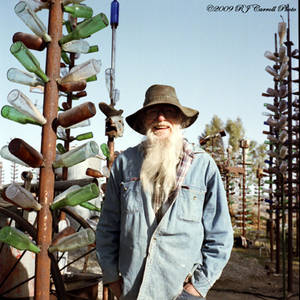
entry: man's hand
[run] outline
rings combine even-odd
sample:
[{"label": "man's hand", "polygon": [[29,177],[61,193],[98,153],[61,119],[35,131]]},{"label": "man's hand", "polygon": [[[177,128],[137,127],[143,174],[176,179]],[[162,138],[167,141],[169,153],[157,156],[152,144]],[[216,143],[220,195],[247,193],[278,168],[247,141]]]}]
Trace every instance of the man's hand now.
[{"label": "man's hand", "polygon": [[109,283],[108,286],[111,291],[114,295],[115,296],[119,299],[122,293],[122,290],[123,282],[122,278],[118,279],[117,281]]},{"label": "man's hand", "polygon": [[186,283],[184,286],[184,290],[188,293],[194,296],[201,297],[202,297],[202,296],[194,287],[191,283]]}]

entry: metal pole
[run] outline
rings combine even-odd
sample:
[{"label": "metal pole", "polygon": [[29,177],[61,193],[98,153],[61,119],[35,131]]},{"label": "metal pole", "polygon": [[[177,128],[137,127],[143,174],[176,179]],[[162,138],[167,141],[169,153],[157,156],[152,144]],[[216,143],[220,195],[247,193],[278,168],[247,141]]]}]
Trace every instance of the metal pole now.
[{"label": "metal pole", "polygon": [[245,149],[246,148],[242,147],[242,167],[244,170],[242,177],[242,203],[243,207],[242,218],[242,234],[245,238],[246,237],[245,218],[246,203],[245,194],[245,188],[246,176],[245,159]]},{"label": "metal pole", "polygon": [[61,50],[58,42],[62,34],[62,9],[60,0],[49,0],[50,7],[49,10],[49,24],[48,22],[49,33],[52,39],[48,46],[47,52],[46,69],[46,73],[50,80],[45,86],[44,103],[44,108],[43,113],[48,122],[43,126],[42,133],[41,152],[44,158],[45,166],[40,169],[40,190],[39,201],[42,207],[38,215],[37,236],[37,243],[41,250],[36,259],[35,300],[45,300],[50,299],[50,259],[48,255],[48,248],[52,240],[52,216],[49,207],[53,200],[54,188],[54,172],[52,167],[52,163],[55,159],[56,147],[56,134],[52,127],[53,120],[57,117],[58,95],[58,90],[56,80],[60,75],[60,68]]},{"label": "metal pole", "polygon": [[[293,203],[293,196],[292,192],[293,188],[292,181],[293,174],[292,169],[292,156],[291,158],[292,152],[292,82],[291,47],[293,44],[290,40],[290,17],[288,11],[287,40],[285,44],[287,47],[287,55],[289,58],[288,64],[289,68],[288,83],[288,154],[289,152],[288,159],[288,218],[288,262],[288,291],[292,293],[293,287],[293,271],[292,267],[293,253],[293,207],[292,209]],[[285,257],[282,258],[285,259]]]}]

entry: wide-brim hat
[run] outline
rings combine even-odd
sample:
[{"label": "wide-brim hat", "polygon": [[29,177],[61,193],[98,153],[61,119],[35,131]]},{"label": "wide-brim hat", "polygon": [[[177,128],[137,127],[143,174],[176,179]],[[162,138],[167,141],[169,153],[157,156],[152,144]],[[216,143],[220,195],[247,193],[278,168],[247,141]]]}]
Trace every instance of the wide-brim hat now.
[{"label": "wide-brim hat", "polygon": [[148,108],[156,105],[163,104],[173,105],[182,113],[183,119],[181,124],[182,128],[186,128],[190,126],[195,122],[197,118],[199,113],[197,110],[187,107],[181,105],[177,97],[176,92],[174,87],[166,85],[159,85],[158,84],[150,86],[146,92],[143,107],[134,113],[126,117],[126,121],[131,128],[140,133],[144,135],[146,134],[146,130],[144,126],[145,112]]}]

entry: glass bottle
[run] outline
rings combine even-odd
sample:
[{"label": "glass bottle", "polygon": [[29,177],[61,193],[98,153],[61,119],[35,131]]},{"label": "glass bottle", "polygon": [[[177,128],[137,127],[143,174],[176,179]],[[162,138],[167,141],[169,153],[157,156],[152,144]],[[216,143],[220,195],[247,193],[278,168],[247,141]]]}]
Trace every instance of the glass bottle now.
[{"label": "glass bottle", "polygon": [[58,233],[55,237],[54,239],[53,237],[52,244],[53,246],[56,245],[61,238],[68,236],[75,233],[77,231],[71,226],[64,225],[68,227],[66,227]]},{"label": "glass bottle", "polygon": [[60,251],[63,252],[78,249],[89,245],[94,243],[95,241],[95,235],[94,231],[90,228],[87,228],[75,233],[64,237],[57,241],[56,245],[51,245],[48,250],[51,253],[56,251]]},{"label": "glass bottle", "polygon": [[101,208],[99,208],[93,204],[87,201],[88,202],[84,202],[80,203],[80,207],[81,206],[92,211],[94,211],[101,212]]},{"label": "glass bottle", "polygon": [[278,62],[278,57],[275,56],[274,53],[273,53],[270,51],[265,51],[264,56],[267,58],[276,62]]},{"label": "glass bottle", "polygon": [[278,79],[278,75],[276,71],[272,67],[268,66],[266,68],[265,66],[265,71],[272,75],[272,77],[273,75],[275,79]]},{"label": "glass bottle", "polygon": [[21,41],[27,48],[34,50],[41,51],[45,49],[46,45],[45,41],[42,38],[35,35],[30,34],[21,32],[18,32],[13,35],[13,42]]},{"label": "glass bottle", "polygon": [[11,183],[5,190],[5,195],[11,202],[20,207],[26,210],[34,210],[38,211],[41,209],[41,205],[40,205],[29,191],[22,187],[18,184],[14,183]]},{"label": "glass bottle", "polygon": [[93,15],[93,10],[91,7],[83,5],[75,4],[71,6],[63,6],[64,13],[65,12],[66,12],[70,14],[75,18],[86,18],[84,19],[91,18]]},{"label": "glass bottle", "polygon": [[91,18],[87,19],[78,25],[76,27],[72,32],[61,38],[59,42],[61,45],[72,40],[77,40],[82,38],[86,38],[93,34],[94,33],[108,26],[109,22],[105,14],[101,13],[96,15]]},{"label": "glass bottle", "polygon": [[278,110],[277,106],[271,104],[265,103],[264,102],[264,106],[269,110],[275,113],[279,112],[278,111]]},{"label": "glass bottle", "polygon": [[279,44],[282,45],[283,43],[284,38],[286,34],[286,24],[285,22],[281,22],[279,23],[278,24],[278,30],[279,40]]},{"label": "glass bottle", "polygon": [[72,142],[74,140],[80,141],[88,139],[93,138],[93,134],[92,132],[88,132],[86,133],[80,134],[75,137],[72,139],[71,138]]},{"label": "glass bottle", "polygon": [[17,122],[21,124],[32,124],[41,126],[41,124],[32,118],[18,111],[18,110],[11,106],[7,105],[6,105],[2,107],[1,112],[2,117]]},{"label": "glass bottle", "polygon": [[61,155],[53,162],[53,166],[54,168],[65,167],[70,167],[83,161],[90,157],[92,157],[96,156],[99,152],[99,148],[97,143],[93,141],[90,141],[65,153]]},{"label": "glass bottle", "polygon": [[66,152],[67,152],[64,146],[60,143],[59,142],[56,146],[56,148],[60,154],[62,154]]},{"label": "glass bottle", "polygon": [[40,124],[43,125],[47,122],[43,115],[40,112],[31,101],[27,96],[20,91],[16,89],[14,89],[8,94],[7,98],[8,102],[12,105],[18,110],[24,114],[30,117]]},{"label": "glass bottle", "polygon": [[67,51],[65,52],[78,53],[87,53],[89,52],[90,46],[88,42],[84,40],[73,40],[71,41],[66,43],[62,45],[62,50]]},{"label": "glass bottle", "polygon": [[44,166],[44,163],[42,155],[32,147],[24,141],[22,139],[16,138],[12,140],[11,141],[8,146],[9,151],[15,156],[33,168],[38,168]]},{"label": "glass bottle", "polygon": [[66,194],[65,196],[51,204],[50,208],[53,210],[61,208],[67,206],[75,206],[83,202],[88,201],[95,198],[99,196],[99,190],[98,186],[94,183],[92,183],[85,186],[76,189]]},{"label": "glass bottle", "polygon": [[89,53],[98,52],[99,50],[99,49],[98,45],[93,45],[89,47],[88,52]]},{"label": "glass bottle", "polygon": [[57,120],[57,124],[65,128],[73,125],[90,118],[94,116],[96,114],[96,110],[95,105],[91,102],[87,102],[72,108],[66,111],[59,114],[58,115]]},{"label": "glass bottle", "polygon": [[49,42],[51,41],[51,37],[47,34],[45,25],[43,23],[38,17],[34,11],[28,6],[26,2],[22,1],[21,1],[16,4],[16,5],[14,9],[16,14],[20,17],[23,22],[38,36],[42,38],[45,42]]},{"label": "glass bottle", "polygon": [[61,57],[65,64],[70,65],[71,63],[71,61],[68,55],[65,51],[61,51]]},{"label": "glass bottle", "polygon": [[109,177],[110,173],[109,169],[105,166],[103,166],[101,170],[101,172],[97,170],[91,168],[87,168],[86,173],[86,175],[94,177],[94,178]]},{"label": "glass bottle", "polygon": [[110,155],[109,149],[106,143],[102,143],[100,146],[102,152],[104,156],[108,159],[109,159]]},{"label": "glass bottle", "polygon": [[50,80],[47,76],[42,70],[38,61],[35,57],[23,43],[19,41],[12,44],[10,48],[11,53],[14,55],[27,70],[34,73],[41,78],[44,82],[48,82]]},{"label": "glass bottle", "polygon": [[61,82],[60,78],[58,81],[57,79],[58,89],[61,91],[66,93],[70,93],[76,91],[83,91],[86,87],[86,81],[84,80],[77,81],[65,82]]},{"label": "glass bottle", "polygon": [[61,83],[78,81],[87,79],[88,78],[100,72],[101,64],[101,60],[91,59],[83,63],[72,68],[69,73],[60,80]]},{"label": "glass bottle", "polygon": [[8,148],[8,145],[6,145],[1,148],[0,153],[1,157],[8,160],[18,164],[22,165],[26,167],[28,167],[30,166],[19,159],[11,153],[10,152]]},{"label": "glass bottle", "polygon": [[7,79],[10,81],[21,84],[34,87],[39,86],[43,86],[44,84],[44,82],[34,74],[25,72],[20,70],[16,68],[10,68],[7,72]]},{"label": "glass bottle", "polygon": [[97,81],[97,77],[98,76],[94,75],[89,77],[86,79],[86,83],[87,82]]},{"label": "glass bottle", "polygon": [[83,97],[87,96],[87,92],[86,91],[83,91],[79,92],[75,94],[72,95],[72,100],[77,100]]},{"label": "glass bottle", "polygon": [[35,253],[39,253],[40,251],[39,247],[34,244],[29,238],[28,236],[21,231],[15,228],[7,226],[4,226],[0,231],[0,241],[5,243],[17,249],[22,250],[28,250]]}]

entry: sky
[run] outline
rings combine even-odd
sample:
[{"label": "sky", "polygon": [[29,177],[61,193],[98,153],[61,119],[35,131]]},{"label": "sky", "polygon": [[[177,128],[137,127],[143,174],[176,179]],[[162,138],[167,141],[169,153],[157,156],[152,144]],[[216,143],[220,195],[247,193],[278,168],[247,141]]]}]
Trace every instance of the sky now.
[{"label": "sky", "polygon": [[[116,38],[116,88],[120,90],[120,98],[115,107],[124,110],[124,118],[141,108],[147,88],[153,84],[165,84],[174,86],[182,105],[197,109],[200,113],[196,122],[183,132],[190,142],[197,143],[199,136],[215,114],[225,122],[229,119],[235,120],[241,117],[246,133],[246,138],[262,143],[265,138],[262,132],[265,128],[263,122],[267,119],[262,114],[265,102],[270,103],[270,99],[262,97],[261,93],[273,85],[273,79],[264,69],[273,63],[264,57],[265,50],[274,51],[274,35],[277,31],[278,23],[282,21],[281,16],[287,22],[286,4],[290,9],[290,37],[294,44],[293,49],[298,48],[298,0],[245,0],[241,1],[189,0],[153,0],[149,1],[133,0],[120,0],[119,22]],[[111,66],[111,28],[107,27],[87,39],[90,45],[98,44],[100,51],[96,53],[81,55],[75,64],[79,64],[91,58],[99,59],[103,62],[97,81],[88,83],[86,97],[78,101],[78,105],[89,100],[96,105],[97,113],[91,120],[91,127],[72,129],[71,136],[89,131],[93,131],[95,141],[100,144],[106,142],[105,129],[105,117],[98,107],[99,102],[110,102],[108,92],[105,85],[105,69]],[[0,14],[1,41],[0,52],[0,77],[1,107],[7,103],[7,96],[10,91],[17,88],[27,95],[42,112],[43,95],[30,93],[28,87],[8,81],[6,75],[7,69],[14,67],[24,70],[22,66],[9,51],[14,33],[19,31],[31,33],[30,29],[14,14],[14,7],[18,1],[14,0],[2,0],[2,8]],[[19,137],[40,151],[41,142],[41,128],[33,125],[22,125],[0,117],[0,147],[7,145],[12,138]],[[115,140],[115,150],[123,150],[140,142],[143,136],[135,132],[125,123],[124,136]],[[101,12],[110,17],[110,1],[86,0],[85,4],[93,8],[94,15]],[[44,69],[46,57],[46,49],[42,52],[33,51]],[[9,180],[10,172],[10,163],[0,158],[4,165],[5,173],[5,181]],[[47,26],[48,22],[48,10],[44,10],[37,13]]]}]

